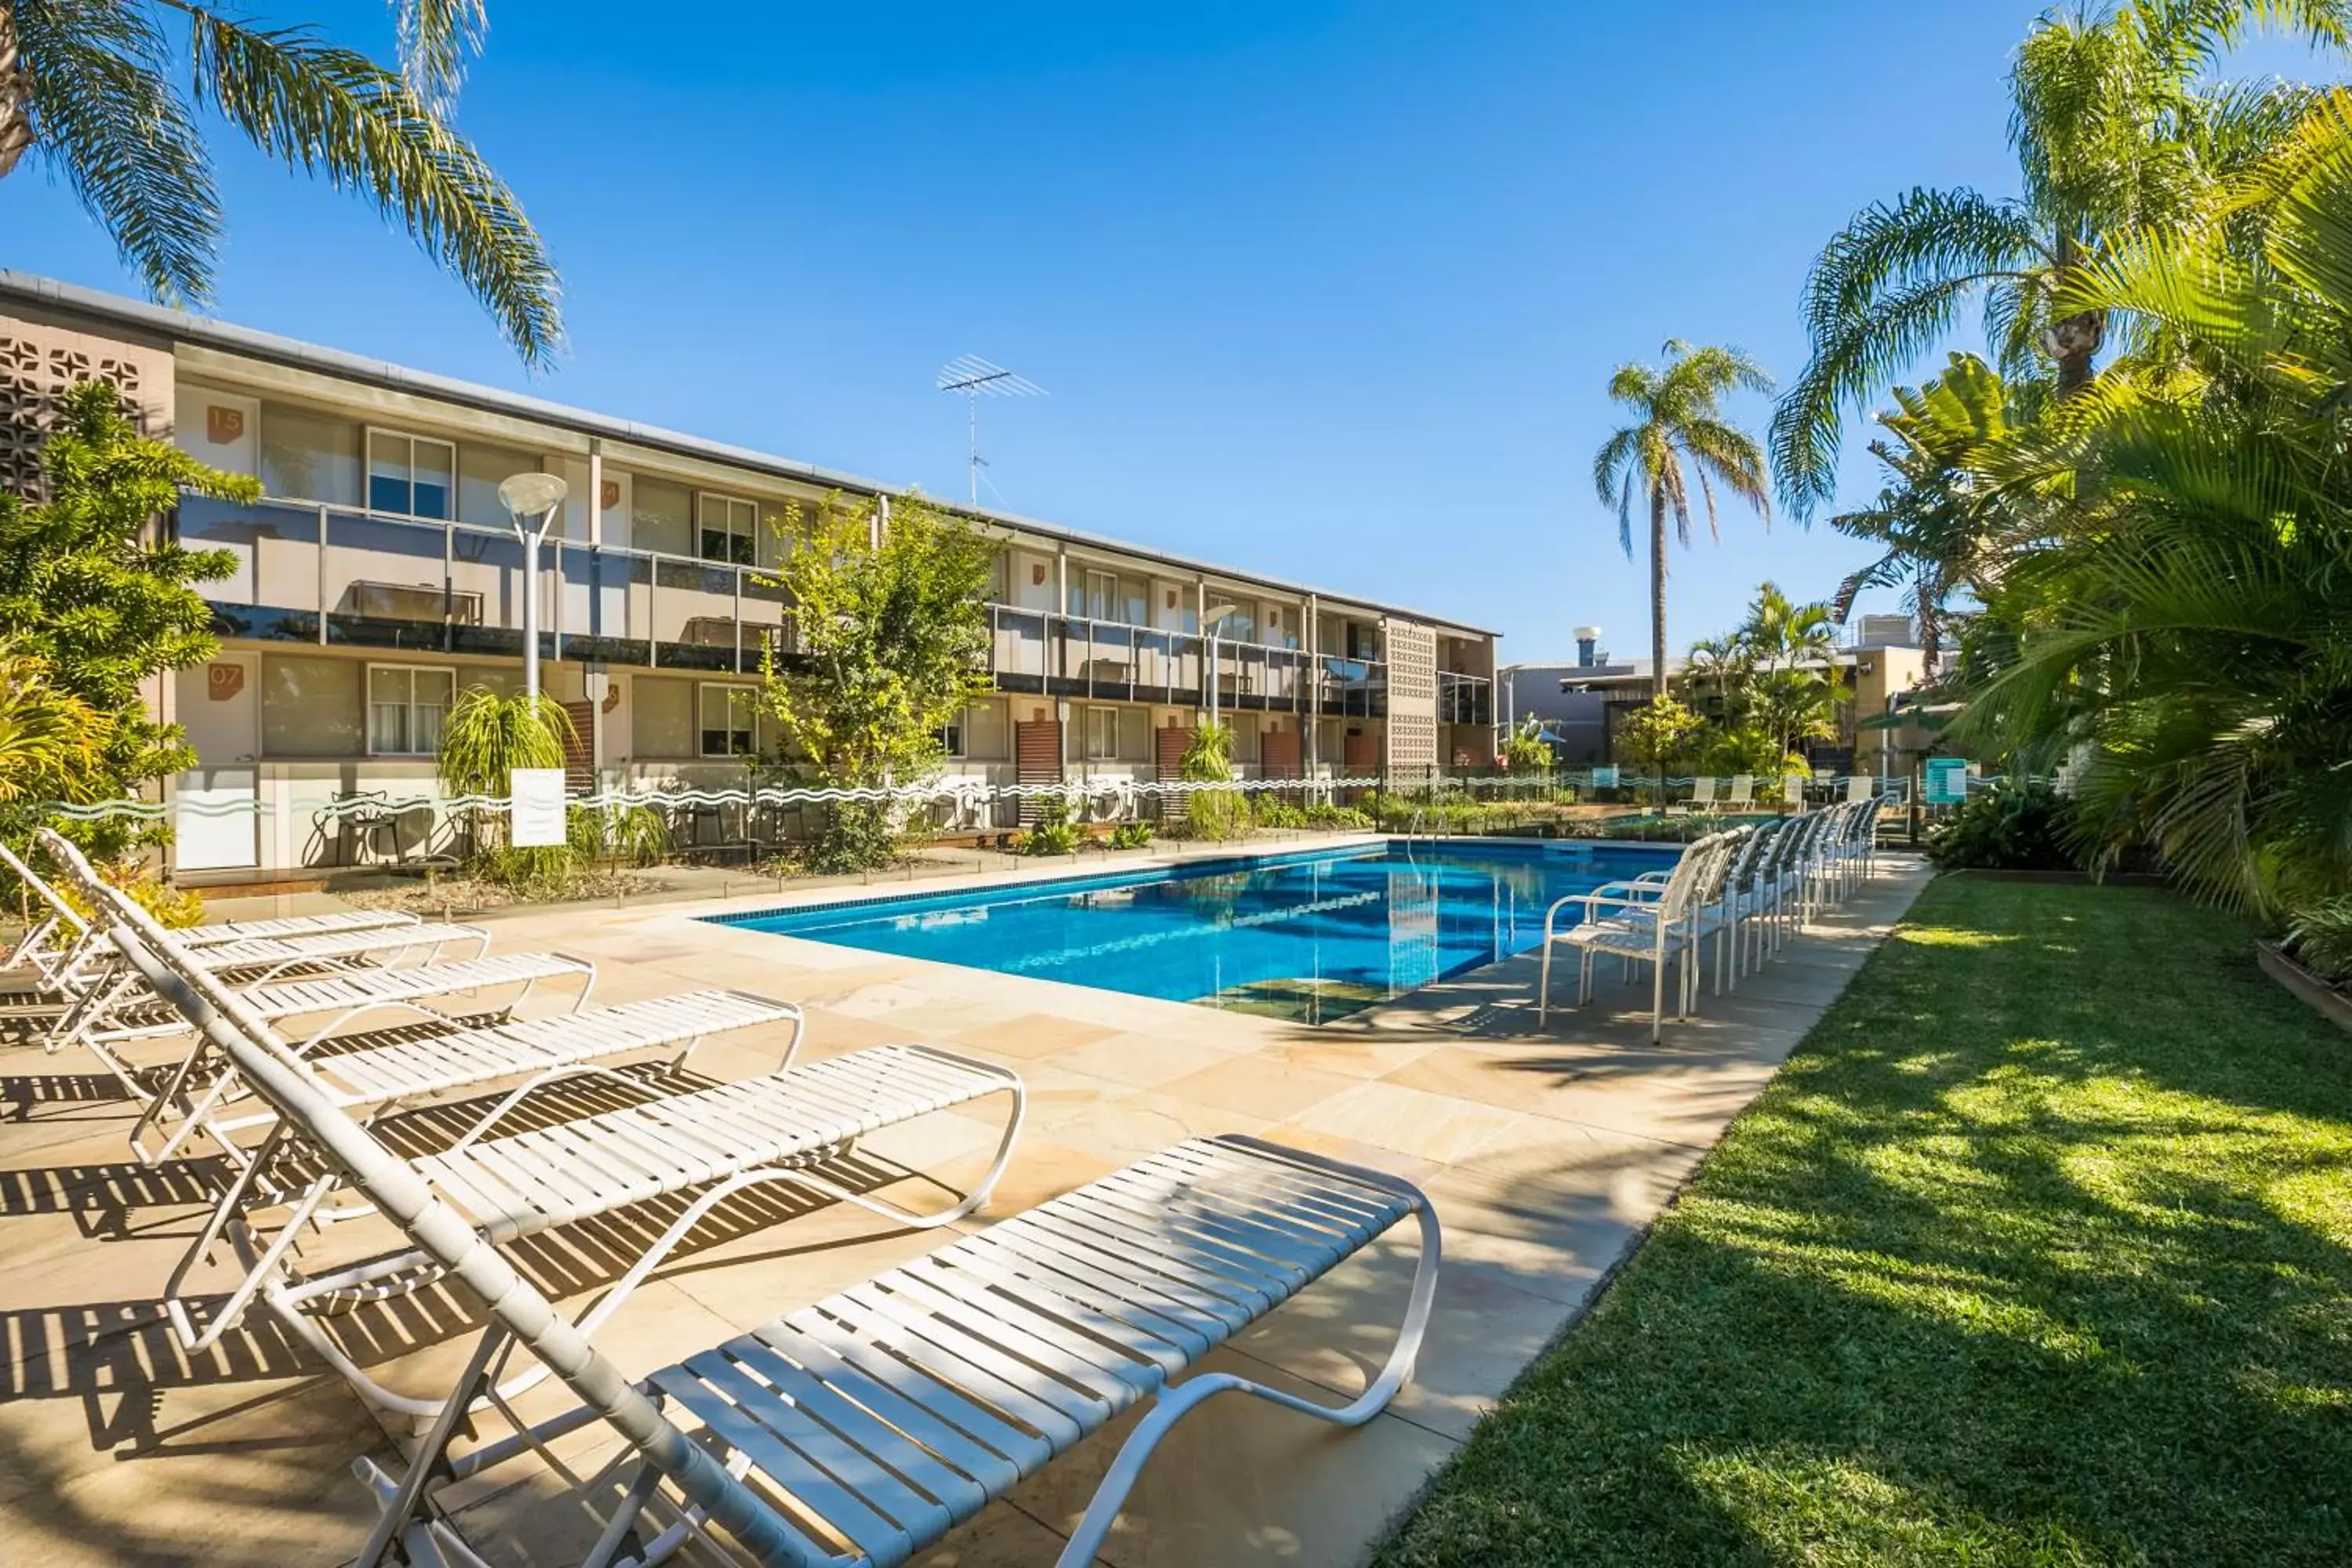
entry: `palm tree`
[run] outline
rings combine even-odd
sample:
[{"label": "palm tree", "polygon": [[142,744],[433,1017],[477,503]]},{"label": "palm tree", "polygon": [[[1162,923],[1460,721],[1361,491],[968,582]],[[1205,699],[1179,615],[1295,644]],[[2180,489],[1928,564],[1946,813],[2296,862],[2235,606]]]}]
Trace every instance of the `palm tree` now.
[{"label": "palm tree", "polygon": [[1720,346],[1692,347],[1681,340],[1666,341],[1663,365],[1628,363],[1619,366],[1609,383],[1610,396],[1635,412],[1637,421],[1614,432],[1595,455],[1594,481],[1601,502],[1618,510],[1622,547],[1631,560],[1633,550],[1633,510],[1637,494],[1646,498],[1649,510],[1653,637],[1652,698],[1664,697],[1667,691],[1665,598],[1668,514],[1673,515],[1678,538],[1686,548],[1691,544],[1691,510],[1685,464],[1696,472],[1710,533],[1719,539],[1714,486],[1718,483],[1753,506],[1769,526],[1769,484],[1762,449],[1754,437],[1722,416],[1720,400],[1737,387],[1769,394],[1774,389],[1770,377],[1741,351]]},{"label": "palm tree", "polygon": [[2001,369],[2016,376],[2048,363],[2062,400],[2088,384],[2106,334],[2106,313],[2072,299],[2080,278],[2135,234],[2178,226],[2207,208],[2221,183],[2252,164],[2312,103],[2312,89],[2283,83],[2208,86],[2203,79],[2215,59],[2258,26],[2273,26],[2330,48],[2352,45],[2352,0],[2129,0],[2105,14],[2046,15],[2033,26],[2011,68],[2010,141],[2020,165],[2020,195],[1920,188],[1859,212],[1816,258],[1803,299],[1813,356],[1775,413],[1769,437],[1784,504],[1801,515],[1832,491],[1845,413],[1857,409],[1953,330],[1965,306],[1979,302]]},{"label": "palm tree", "polygon": [[2048,544],[2013,559],[1987,612],[2007,629],[2003,658],[1987,671],[1954,732],[2011,745],[2030,764],[2073,763],[2077,828],[2095,861],[2131,843],[2153,843],[2179,880],[2205,894],[2263,910],[2334,909],[2352,884],[2352,511],[2342,479],[2344,390],[2352,380],[2352,91],[2331,93],[2246,183],[2260,247],[2244,255],[2213,225],[2130,243],[2088,274],[2065,305],[2102,310],[2191,345],[2198,374],[2126,363],[2035,429],[2050,468],[2095,475]]},{"label": "palm tree", "polygon": [[[2003,496],[1980,468],[2011,430],[2013,393],[1995,369],[1976,354],[1954,353],[1945,371],[1918,388],[1895,387],[1898,411],[1880,415],[1877,421],[1894,439],[1871,442],[1870,448],[1893,479],[1869,505],[1831,517],[1831,525],[1842,533],[1884,546],[1882,557],[1843,579],[1832,605],[1837,621],[1846,621],[1859,595],[1866,589],[1903,586],[1931,670],[1939,664],[1951,599],[1964,590],[1982,600],[1997,580]],[[2017,389],[2030,405],[2041,384]]]},{"label": "palm tree", "polygon": [[[366,197],[476,294],[527,364],[546,366],[562,343],[558,280],[542,244],[513,195],[445,118],[485,26],[482,0],[394,0],[403,68],[396,72],[303,29],[258,27],[190,0],[0,0],[0,179],[27,158],[66,183],[156,300],[197,306],[210,300],[223,218],[207,149],[193,107],[211,109],[269,156]],[[185,52],[174,49],[166,26],[186,24]],[[186,69],[185,90],[173,78]]]}]

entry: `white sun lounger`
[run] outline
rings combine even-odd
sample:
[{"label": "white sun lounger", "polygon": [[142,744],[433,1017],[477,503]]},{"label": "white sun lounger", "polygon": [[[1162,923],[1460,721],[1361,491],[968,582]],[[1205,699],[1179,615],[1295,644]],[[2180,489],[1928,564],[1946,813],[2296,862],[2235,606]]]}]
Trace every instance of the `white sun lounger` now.
[{"label": "white sun lounger", "polygon": [[[5,844],[0,844],[0,863],[40,900],[47,911],[34,915],[15,946],[0,958],[0,973],[26,967],[36,972],[43,991],[55,992],[58,974],[91,937],[89,924],[67,899]],[[356,910],[307,916],[285,917],[186,928],[180,934],[183,944],[194,953],[215,946],[259,939],[280,940],[342,936],[360,931],[423,924],[417,916],[403,911]],[[59,836],[46,847],[57,858],[59,845],[70,858],[59,861],[78,881],[97,881],[96,871],[71,844]]]},{"label": "white sun lounger", "polygon": [[[1190,1142],[633,1383],[406,1163],[320,1094],[303,1066],[259,1043],[268,1027],[202,973],[183,976],[134,942],[124,952],[299,1133],[436,1264],[487,1304],[494,1319],[401,1480],[362,1458],[355,1466],[385,1504],[356,1563],[373,1568],[397,1543],[410,1562],[479,1563],[452,1528],[423,1512],[436,1481],[465,1479],[602,1418],[641,1457],[590,1562],[609,1563],[668,1485],[682,1496],[673,1522],[635,1554],[640,1564],[663,1561],[705,1527],[722,1531],[764,1564],[898,1564],[1129,1406],[1157,1399],[1111,1466],[1060,1559],[1065,1568],[1091,1563],[1149,1453],[1189,1408],[1223,1391],[1244,1392],[1339,1426],[1360,1426],[1381,1412],[1410,1374],[1433,1305],[1442,1243],[1436,1216],[1418,1189],[1391,1175],[1239,1136]],[[1358,1398],[1331,1406],[1222,1372],[1170,1384],[1204,1355],[1409,1216],[1419,1220],[1422,1249],[1401,1332],[1381,1372]],[[527,1426],[490,1387],[495,1369],[516,1344],[554,1371],[583,1402],[577,1409]],[[516,1434],[453,1458],[448,1448],[481,1394],[518,1426]],[[672,1405],[705,1429],[719,1453],[689,1436],[666,1412]]]},{"label": "white sun lounger", "polygon": [[1754,803],[1755,776],[1751,774],[1737,774],[1730,778],[1728,794],[1721,805],[1727,809],[1744,809],[1751,807]]},{"label": "white sun lounger", "polygon": [[1710,775],[1696,775],[1693,781],[1693,793],[1687,801],[1679,804],[1675,809],[1693,813],[1704,813],[1715,809],[1717,779]]},{"label": "white sun lounger", "polygon": [[[993,1161],[971,1191],[948,1210],[923,1215],[856,1192],[835,1194],[906,1226],[930,1227],[956,1222],[987,1201],[1019,1135],[1025,1097],[1018,1075],[992,1065],[921,1045],[871,1047],[806,1067],[794,1065],[803,1029],[797,1006],[726,993],[707,993],[636,1005],[697,1016],[713,1029],[789,1020],[793,1026],[782,1058],[772,1074],[488,1140],[484,1134],[524,1097],[516,1090],[443,1151],[415,1163],[436,1193],[495,1246],[672,1194],[697,1194],[582,1321],[592,1333],[721,1200],[749,1185],[790,1177],[822,1188],[828,1184],[797,1171],[882,1128],[1003,1093],[1013,1102]],[[256,1296],[378,1406],[429,1417],[441,1402],[396,1394],[366,1374],[316,1322],[313,1313],[415,1290],[439,1276],[431,1258],[417,1249],[313,1275],[297,1268],[290,1248],[306,1228],[369,1210],[363,1204],[338,1212],[328,1205],[341,1184],[331,1168],[283,1205],[288,1215],[266,1246],[251,1229],[246,1203],[290,1130],[282,1119],[204,1227],[165,1289],[166,1313],[187,1350],[202,1352],[238,1322]],[[303,1076],[340,1112],[366,1106],[372,1098],[336,1076],[344,1058],[305,1061],[261,1019],[231,1005],[234,994],[189,963],[168,933],[120,922],[109,933],[126,959],[142,970],[175,974],[209,1005],[245,1025],[250,1045]],[[198,1330],[184,1289],[191,1273],[226,1233],[249,1264],[245,1279]],[[500,1392],[510,1398],[544,1374],[527,1374]]]}]

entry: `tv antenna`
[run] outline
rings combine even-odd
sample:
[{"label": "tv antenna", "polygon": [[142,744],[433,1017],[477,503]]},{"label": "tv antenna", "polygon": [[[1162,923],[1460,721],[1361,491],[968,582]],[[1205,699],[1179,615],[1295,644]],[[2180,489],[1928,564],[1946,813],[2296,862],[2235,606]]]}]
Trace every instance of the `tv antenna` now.
[{"label": "tv antenna", "polygon": [[977,435],[977,405],[981,396],[1047,396],[1045,389],[1013,372],[977,356],[961,355],[943,365],[938,374],[937,389],[964,395],[968,403],[968,452],[971,504],[977,506],[977,490],[986,461],[980,452]]}]

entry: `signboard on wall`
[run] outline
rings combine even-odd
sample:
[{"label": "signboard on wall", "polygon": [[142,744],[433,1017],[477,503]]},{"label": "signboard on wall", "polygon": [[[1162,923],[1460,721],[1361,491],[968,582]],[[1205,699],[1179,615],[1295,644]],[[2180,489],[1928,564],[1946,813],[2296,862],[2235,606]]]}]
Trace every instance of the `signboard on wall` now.
[{"label": "signboard on wall", "polygon": [[1590,787],[1596,790],[1619,788],[1619,770],[1617,766],[1594,766],[1591,771]]},{"label": "signboard on wall", "polygon": [[565,770],[558,768],[510,770],[510,845],[515,847],[560,847],[566,843],[565,822]]},{"label": "signboard on wall", "polygon": [[1965,802],[1968,778],[1966,760],[1958,758],[1937,757],[1927,759],[1924,764],[1923,801],[1929,805],[1958,805]]}]

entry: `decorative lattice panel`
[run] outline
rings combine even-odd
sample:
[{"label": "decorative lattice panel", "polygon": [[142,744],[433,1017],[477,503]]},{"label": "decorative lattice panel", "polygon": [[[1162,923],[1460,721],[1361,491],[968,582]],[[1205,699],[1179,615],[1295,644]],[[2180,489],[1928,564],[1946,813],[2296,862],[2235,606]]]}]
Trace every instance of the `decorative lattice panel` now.
[{"label": "decorative lattice panel", "polygon": [[1385,646],[1389,665],[1389,691],[1392,701],[1400,697],[1410,702],[1426,700],[1433,706],[1436,693],[1437,640],[1433,629],[1415,623],[1390,620],[1385,625]]},{"label": "decorative lattice panel", "polygon": [[1436,721],[1432,714],[1397,711],[1392,707],[1387,721],[1387,765],[1391,772],[1407,773],[1435,770],[1438,762]]},{"label": "decorative lattice panel", "polygon": [[59,395],[82,381],[106,381],[118,390],[126,414],[152,431],[164,416],[162,356],[121,344],[20,321],[0,318],[0,486],[29,500],[41,499],[41,450],[55,423]]}]

